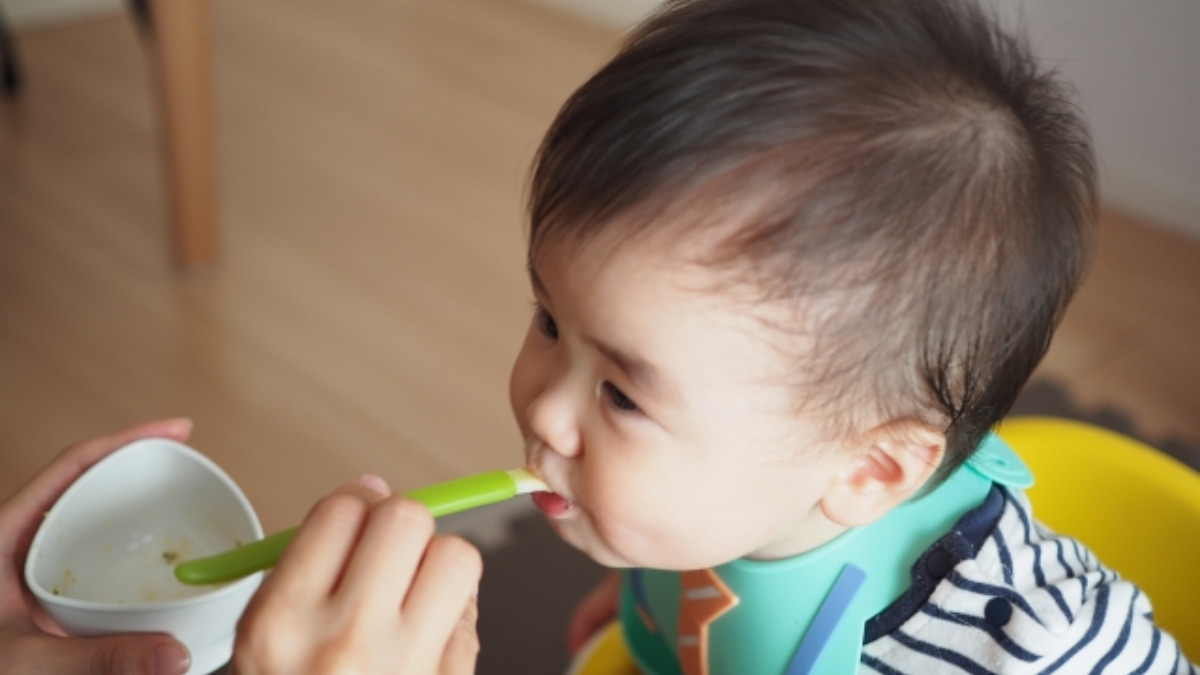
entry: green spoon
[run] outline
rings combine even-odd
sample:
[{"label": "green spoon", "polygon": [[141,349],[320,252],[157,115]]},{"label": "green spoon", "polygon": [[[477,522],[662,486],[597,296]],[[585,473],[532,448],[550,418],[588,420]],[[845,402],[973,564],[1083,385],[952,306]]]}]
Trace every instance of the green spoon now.
[{"label": "green spoon", "polygon": [[[410,491],[403,496],[423,503],[435,518],[506,500],[517,495],[546,490],[546,484],[523,468],[505,471],[495,471],[466,477]],[[205,585],[229,582],[274,566],[299,528],[291,528],[220,554],[181,563],[175,569],[175,576],[180,582],[190,585]]]}]

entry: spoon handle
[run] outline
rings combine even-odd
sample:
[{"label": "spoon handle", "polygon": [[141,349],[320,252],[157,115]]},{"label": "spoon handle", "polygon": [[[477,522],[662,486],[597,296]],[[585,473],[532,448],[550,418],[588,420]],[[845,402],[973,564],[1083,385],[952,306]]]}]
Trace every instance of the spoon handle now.
[{"label": "spoon handle", "polygon": [[[546,485],[523,468],[506,471],[494,471],[461,478],[407,492],[404,496],[424,504],[435,518],[506,500],[520,494],[546,490]],[[229,582],[274,566],[298,530],[294,527],[276,533],[254,542],[211,556],[180,563],[175,569],[175,577],[186,585],[205,585]]]}]

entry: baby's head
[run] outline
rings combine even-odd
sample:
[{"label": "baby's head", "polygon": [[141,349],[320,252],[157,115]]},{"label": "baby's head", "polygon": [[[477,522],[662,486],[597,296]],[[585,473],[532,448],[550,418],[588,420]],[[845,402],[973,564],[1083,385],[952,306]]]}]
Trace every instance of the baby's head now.
[{"label": "baby's head", "polygon": [[781,557],[819,546],[846,527],[868,522],[962,464],[987,432],[1007,411],[1042,356],[1087,263],[1092,235],[1094,169],[1086,131],[1059,81],[1038,67],[1023,42],[1002,32],[978,7],[960,0],[714,0],[672,3],[636,30],[619,54],[566,102],[541,145],[531,182],[529,263],[539,310],[514,369],[511,392],[530,462],[560,495],[539,500],[565,538],[606,564],[696,568],[743,556]]}]

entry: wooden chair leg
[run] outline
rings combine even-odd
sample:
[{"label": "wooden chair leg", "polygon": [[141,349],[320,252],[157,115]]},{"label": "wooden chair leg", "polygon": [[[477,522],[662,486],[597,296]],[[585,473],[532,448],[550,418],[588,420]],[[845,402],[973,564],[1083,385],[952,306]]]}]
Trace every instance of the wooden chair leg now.
[{"label": "wooden chair leg", "polygon": [[148,35],[152,32],[152,24],[150,12],[149,0],[127,0],[127,4],[141,32]]},{"label": "wooden chair leg", "polygon": [[151,51],[160,111],[169,197],[173,255],[177,263],[186,268],[203,265],[215,261],[219,243],[216,218],[215,175],[207,6],[205,0],[151,0],[149,7],[153,30],[147,43]]},{"label": "wooden chair leg", "polygon": [[1,7],[0,10],[0,72],[0,87],[5,95],[13,97],[19,92],[22,80],[20,67],[15,45],[9,31]]}]

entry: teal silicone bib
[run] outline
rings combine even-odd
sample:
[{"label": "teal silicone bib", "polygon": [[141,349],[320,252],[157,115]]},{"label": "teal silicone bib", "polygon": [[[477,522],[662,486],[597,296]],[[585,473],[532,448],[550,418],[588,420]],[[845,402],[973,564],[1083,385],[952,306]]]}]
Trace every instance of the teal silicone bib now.
[{"label": "teal silicone bib", "polygon": [[[888,607],[910,587],[910,568],[926,549],[948,532],[963,515],[983,502],[994,483],[1022,490],[1032,484],[1032,475],[1012,450],[995,434],[989,434],[970,460],[939,487],[896,508],[872,524],[849,531],[816,550],[792,558],[766,562],[739,559],[713,569],[739,603],[712,623],[708,633],[707,662],[710,675],[778,674],[783,675],[842,675],[857,672],[866,621]],[[676,653],[681,583],[678,571],[634,570],[625,573],[619,614],[627,646],[646,675],[683,675]]]}]

